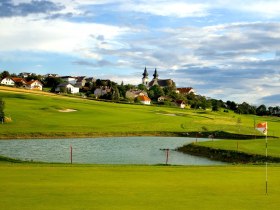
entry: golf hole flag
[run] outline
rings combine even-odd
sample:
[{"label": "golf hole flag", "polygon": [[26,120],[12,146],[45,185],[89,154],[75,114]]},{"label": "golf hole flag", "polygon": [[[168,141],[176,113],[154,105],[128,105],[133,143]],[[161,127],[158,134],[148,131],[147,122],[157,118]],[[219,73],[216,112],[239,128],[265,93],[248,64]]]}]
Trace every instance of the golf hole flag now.
[{"label": "golf hole flag", "polygon": [[265,135],[267,135],[267,122],[261,122],[263,123],[258,123],[256,127],[256,129],[263,133]]}]

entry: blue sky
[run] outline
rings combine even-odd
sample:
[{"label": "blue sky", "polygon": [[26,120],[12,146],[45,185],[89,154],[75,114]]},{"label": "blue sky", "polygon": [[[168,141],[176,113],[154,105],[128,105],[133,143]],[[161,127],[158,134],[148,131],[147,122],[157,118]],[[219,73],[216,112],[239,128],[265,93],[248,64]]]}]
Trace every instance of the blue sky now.
[{"label": "blue sky", "polygon": [[27,72],[32,72],[40,74],[53,73],[76,76],[78,75],[93,76],[97,78],[109,79],[119,82],[137,84],[141,83],[143,69],[147,66],[151,80],[155,66],[158,70],[161,79],[172,78],[179,88],[192,86],[198,94],[224,100],[233,100],[239,103],[245,101],[254,105],[265,104],[275,106],[280,104],[280,0],[178,0],[174,1],[168,0],[0,0],[0,70],[7,70],[14,73]]}]

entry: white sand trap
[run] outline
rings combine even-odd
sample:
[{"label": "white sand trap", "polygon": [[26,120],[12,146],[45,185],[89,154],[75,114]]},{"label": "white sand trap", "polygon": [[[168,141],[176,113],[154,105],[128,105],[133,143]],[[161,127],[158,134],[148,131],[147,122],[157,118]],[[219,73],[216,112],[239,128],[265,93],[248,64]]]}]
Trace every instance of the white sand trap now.
[{"label": "white sand trap", "polygon": [[78,110],[70,109],[65,109],[63,110],[57,110],[60,112],[74,112]]}]

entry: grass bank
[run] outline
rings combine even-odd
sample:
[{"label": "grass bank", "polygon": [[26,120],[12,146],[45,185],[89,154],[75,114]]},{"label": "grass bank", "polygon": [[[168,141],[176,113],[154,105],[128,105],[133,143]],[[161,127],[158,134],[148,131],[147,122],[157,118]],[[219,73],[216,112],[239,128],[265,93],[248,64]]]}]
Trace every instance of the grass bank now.
[{"label": "grass bank", "polygon": [[[5,110],[5,114],[12,119],[12,122],[0,125],[0,138],[4,139],[11,138],[57,138],[80,137],[115,136],[140,135],[174,135],[178,136],[185,135],[202,134],[203,137],[210,133],[217,135],[222,133],[231,134],[250,135],[252,136],[260,134],[254,129],[254,117],[257,122],[268,121],[272,131],[271,135],[280,137],[280,132],[278,128],[280,125],[280,118],[258,117],[247,115],[238,115],[234,113],[215,112],[200,110],[184,110],[177,108],[112,103],[65,97],[47,93],[41,94],[37,91],[18,91],[13,88],[8,90],[0,86],[0,95],[4,100],[6,105]],[[75,110],[70,112],[65,112],[65,110]]]},{"label": "grass bank", "polygon": [[256,139],[254,140],[224,140],[203,142],[199,142],[191,144],[178,148],[178,151],[193,155],[206,157],[211,159],[223,161],[227,162],[242,163],[263,163],[267,161],[270,162],[280,162],[280,139],[268,139],[268,156],[266,159],[266,143],[265,139]]},{"label": "grass bank", "polygon": [[0,194],[1,200],[0,205],[0,209],[10,210],[17,209],[54,209],[167,209],[279,209],[280,184],[279,180],[280,172],[280,166],[269,166],[269,174],[268,195],[265,195],[265,175],[263,167],[257,166],[198,167],[160,166],[119,166],[85,165],[62,165],[40,164],[16,164],[0,163],[0,171],[5,172],[0,174]]},{"label": "grass bank", "polygon": [[184,153],[193,155],[198,156],[206,157],[210,159],[215,160],[226,162],[235,163],[266,163],[264,162],[279,163],[280,161],[280,157],[275,157],[270,155],[266,157],[265,155],[255,154],[251,154],[235,150],[231,150],[219,149],[210,147],[195,145],[197,144],[192,143],[179,148],[176,150]]}]

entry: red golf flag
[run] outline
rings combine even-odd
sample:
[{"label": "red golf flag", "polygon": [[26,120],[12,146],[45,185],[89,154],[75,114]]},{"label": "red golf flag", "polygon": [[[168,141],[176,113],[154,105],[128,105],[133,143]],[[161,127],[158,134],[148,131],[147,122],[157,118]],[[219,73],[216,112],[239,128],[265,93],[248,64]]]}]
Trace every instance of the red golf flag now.
[{"label": "red golf flag", "polygon": [[265,135],[267,135],[267,130],[268,126],[267,128],[267,122],[261,122],[263,123],[258,123],[256,127],[256,129],[263,133]]}]

